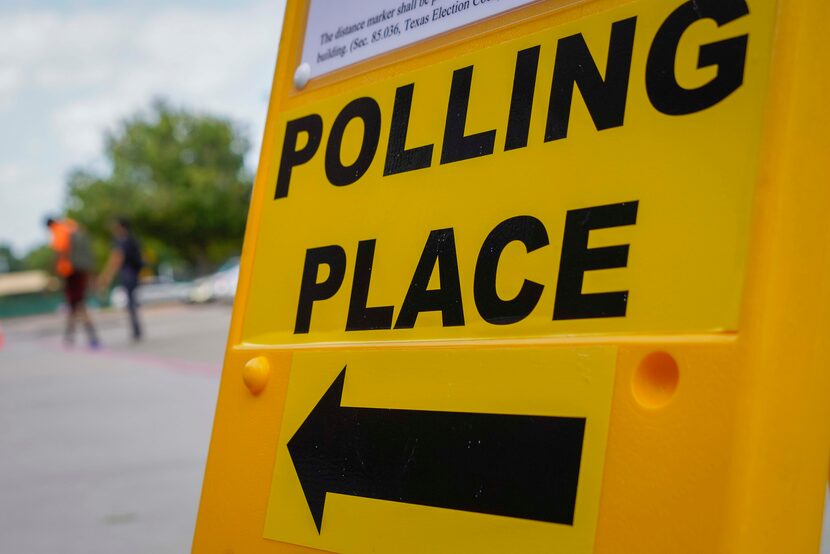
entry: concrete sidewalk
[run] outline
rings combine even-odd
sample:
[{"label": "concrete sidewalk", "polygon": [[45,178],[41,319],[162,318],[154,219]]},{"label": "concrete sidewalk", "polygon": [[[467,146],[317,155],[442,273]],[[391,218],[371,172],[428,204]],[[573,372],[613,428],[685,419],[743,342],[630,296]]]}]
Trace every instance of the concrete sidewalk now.
[{"label": "concrete sidewalk", "polygon": [[0,353],[0,552],[35,554],[72,553],[184,553],[190,549],[230,313],[227,306],[190,307],[178,306],[144,312],[148,341],[134,346],[128,341],[125,316],[120,313],[95,314],[104,347],[94,352],[82,347],[66,350],[59,339],[62,322],[57,317],[5,322],[6,345]]}]

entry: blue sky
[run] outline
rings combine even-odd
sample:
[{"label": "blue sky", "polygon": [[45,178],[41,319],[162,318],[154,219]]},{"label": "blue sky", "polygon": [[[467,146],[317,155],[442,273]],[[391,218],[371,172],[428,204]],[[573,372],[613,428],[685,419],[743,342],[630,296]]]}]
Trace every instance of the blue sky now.
[{"label": "blue sky", "polygon": [[42,216],[58,211],[63,204],[66,173],[75,167],[101,165],[102,135],[123,117],[149,105],[152,98],[163,97],[178,105],[229,116],[245,126],[254,145],[248,162],[254,165],[259,149],[284,8],[284,0],[3,0],[0,4],[0,242],[10,242],[19,253],[46,239]]}]

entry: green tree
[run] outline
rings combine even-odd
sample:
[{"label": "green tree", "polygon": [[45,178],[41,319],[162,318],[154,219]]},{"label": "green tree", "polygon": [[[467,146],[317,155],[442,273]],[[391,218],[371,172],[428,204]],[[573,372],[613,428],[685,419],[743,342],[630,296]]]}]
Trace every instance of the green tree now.
[{"label": "green tree", "polygon": [[181,260],[204,271],[240,250],[250,194],[251,177],[243,162],[250,145],[240,128],[228,119],[174,108],[162,101],[155,101],[149,110],[126,119],[105,138],[105,155],[110,169],[104,173],[83,169],[74,171],[69,177],[67,213],[87,228],[96,241],[96,249],[100,254],[108,249],[110,223],[115,216],[130,218],[136,233],[145,245],[160,256]]},{"label": "green tree", "polygon": [[5,243],[0,243],[0,273],[11,272],[22,270],[22,263],[20,259],[18,259],[10,245]]},{"label": "green tree", "polygon": [[23,270],[41,270],[49,272],[53,271],[55,258],[54,253],[48,244],[43,244],[33,248],[25,254],[21,262]]}]

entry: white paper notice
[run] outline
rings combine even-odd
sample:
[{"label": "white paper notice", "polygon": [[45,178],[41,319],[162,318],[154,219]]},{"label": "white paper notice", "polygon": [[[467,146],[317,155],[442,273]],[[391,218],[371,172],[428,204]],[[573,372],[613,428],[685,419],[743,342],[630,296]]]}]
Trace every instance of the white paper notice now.
[{"label": "white paper notice", "polygon": [[302,63],[308,64],[312,78],[415,42],[535,1],[525,0],[311,0],[304,42]]}]

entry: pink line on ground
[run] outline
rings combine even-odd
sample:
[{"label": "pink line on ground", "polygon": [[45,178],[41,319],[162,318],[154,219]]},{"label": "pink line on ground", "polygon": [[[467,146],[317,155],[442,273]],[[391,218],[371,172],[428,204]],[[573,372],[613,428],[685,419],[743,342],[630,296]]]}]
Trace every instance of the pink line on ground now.
[{"label": "pink line on ground", "polygon": [[218,376],[221,372],[221,366],[203,363],[164,357],[152,354],[140,352],[126,352],[113,350],[102,347],[96,349],[82,348],[69,348],[53,341],[43,340],[42,344],[49,349],[56,352],[85,356],[104,357],[124,361],[132,361],[154,366],[161,369],[183,373],[195,373],[207,376]]}]

